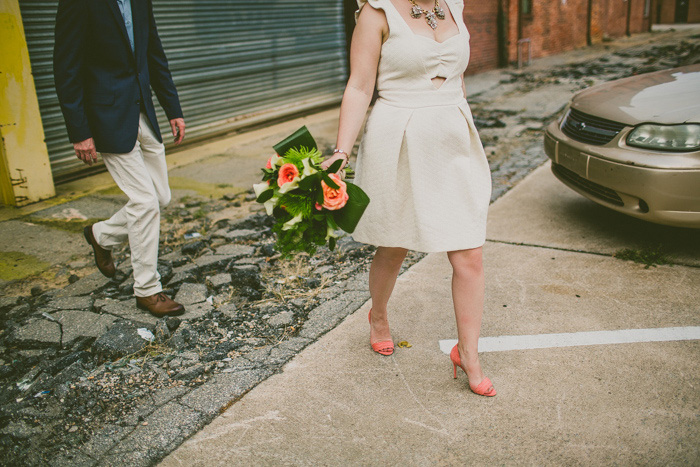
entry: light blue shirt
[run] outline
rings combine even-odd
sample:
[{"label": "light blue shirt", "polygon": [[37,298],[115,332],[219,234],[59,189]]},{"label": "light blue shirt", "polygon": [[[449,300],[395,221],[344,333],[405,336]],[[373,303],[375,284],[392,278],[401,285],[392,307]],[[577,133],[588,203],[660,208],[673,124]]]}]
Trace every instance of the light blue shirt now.
[{"label": "light blue shirt", "polygon": [[133,23],[131,5],[131,0],[117,0],[118,5],[124,20],[132,52],[134,51],[134,42]]}]

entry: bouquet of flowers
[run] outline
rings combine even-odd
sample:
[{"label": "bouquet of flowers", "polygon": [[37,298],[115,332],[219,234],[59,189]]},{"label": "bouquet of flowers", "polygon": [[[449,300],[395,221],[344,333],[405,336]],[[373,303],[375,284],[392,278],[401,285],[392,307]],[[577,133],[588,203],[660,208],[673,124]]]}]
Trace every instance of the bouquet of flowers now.
[{"label": "bouquet of flowers", "polygon": [[271,156],[262,170],[263,174],[262,182],[253,186],[258,202],[264,205],[268,214],[274,216],[276,220],[273,230],[277,235],[277,248],[284,256],[296,251],[302,251],[314,254],[318,246],[328,244],[331,250],[335,249],[337,236],[336,231],[340,229],[348,233],[352,233],[369,203],[369,198],[361,188],[344,180],[338,171],[343,163],[340,159],[325,170],[321,168],[323,157],[307,128],[303,127],[281,142],[274,146],[275,154]]}]

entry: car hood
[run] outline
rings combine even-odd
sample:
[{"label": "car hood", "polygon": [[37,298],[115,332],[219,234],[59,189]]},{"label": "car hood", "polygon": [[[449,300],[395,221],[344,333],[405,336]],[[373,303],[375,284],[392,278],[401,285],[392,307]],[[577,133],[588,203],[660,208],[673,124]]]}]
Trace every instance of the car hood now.
[{"label": "car hood", "polygon": [[645,122],[654,122],[664,124],[674,124],[688,122],[700,122],[700,64],[685,67],[665,70],[622,79],[594,86],[577,94],[572,101],[572,108],[588,114],[630,125],[634,125]]}]

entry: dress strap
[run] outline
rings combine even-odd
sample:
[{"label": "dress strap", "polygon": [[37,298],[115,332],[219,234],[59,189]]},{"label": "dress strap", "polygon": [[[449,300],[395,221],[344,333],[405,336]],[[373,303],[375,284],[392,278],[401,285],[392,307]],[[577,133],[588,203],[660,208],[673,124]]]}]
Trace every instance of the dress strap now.
[{"label": "dress strap", "polygon": [[357,0],[358,8],[355,13],[355,20],[357,21],[360,13],[365,4],[369,4],[372,8],[384,10],[381,0]]},{"label": "dress strap", "polygon": [[[358,5],[358,9],[355,13],[356,22],[360,12],[365,4],[369,4],[372,8],[384,11],[389,27],[390,33],[391,35],[397,26],[396,19],[403,21],[402,18],[395,18],[394,14],[398,15],[398,11],[396,11],[394,6],[391,2],[391,0],[357,0]],[[385,4],[390,3],[390,6]]]}]

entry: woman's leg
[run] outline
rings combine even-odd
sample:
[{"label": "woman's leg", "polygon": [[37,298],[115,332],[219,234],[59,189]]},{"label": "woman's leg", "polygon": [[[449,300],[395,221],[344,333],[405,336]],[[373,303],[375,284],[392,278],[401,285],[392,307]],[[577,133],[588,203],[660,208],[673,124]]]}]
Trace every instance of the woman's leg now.
[{"label": "woman's leg", "polygon": [[469,379],[470,386],[475,387],[485,378],[479,362],[478,353],[478,342],[481,326],[484,302],[484,290],[485,284],[482,257],[482,247],[474,249],[448,252],[448,257],[453,268],[452,291],[458,335],[458,348],[462,367]]},{"label": "woman's leg", "polygon": [[387,316],[387,305],[392,292],[403,261],[408,250],[401,248],[378,247],[373,259],[369,275],[369,287],[372,300],[372,308],[370,328],[370,342],[374,343],[387,340],[391,340],[391,336]]}]

